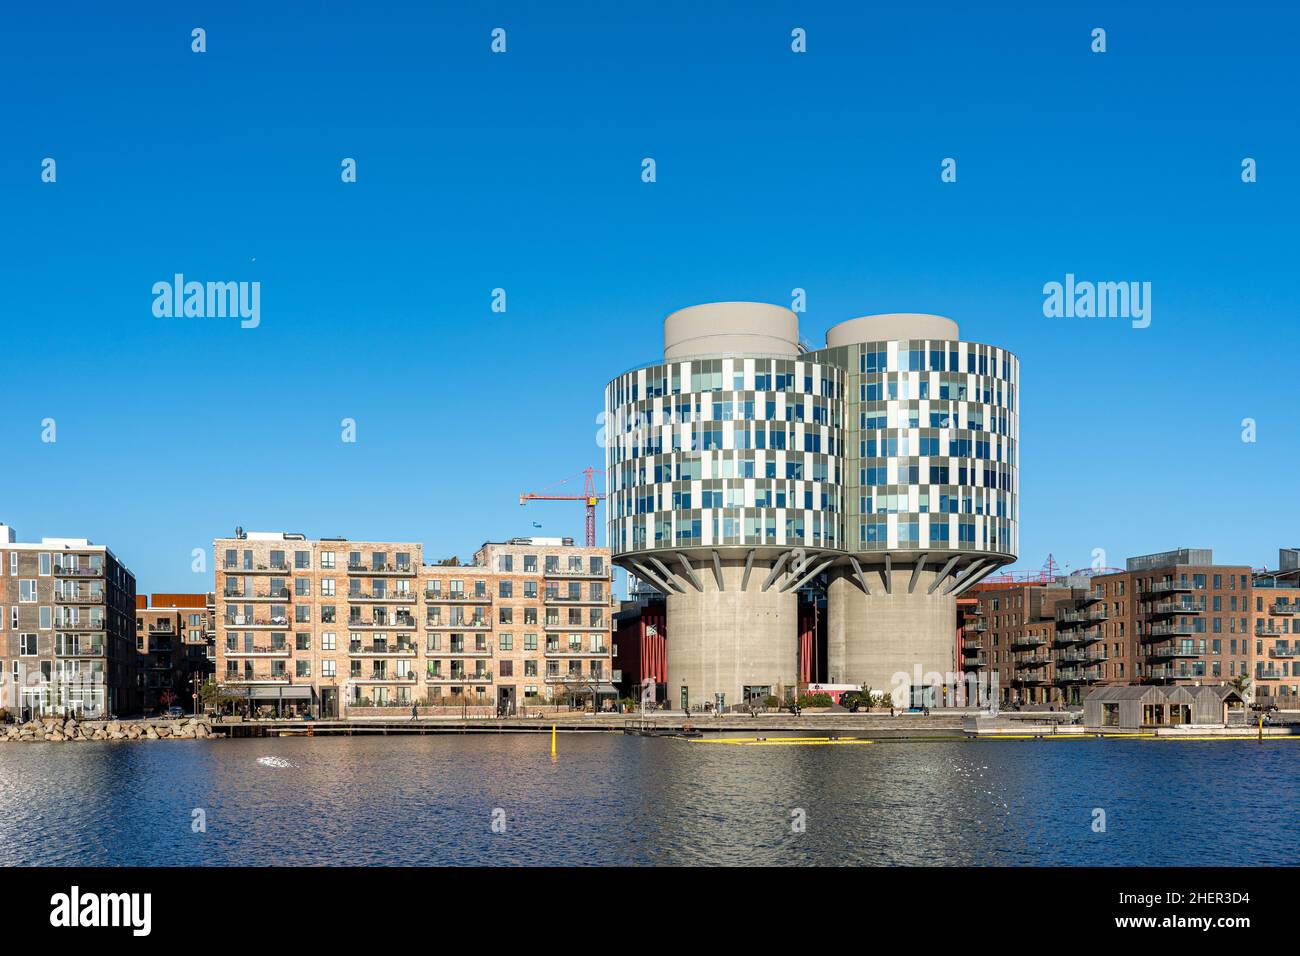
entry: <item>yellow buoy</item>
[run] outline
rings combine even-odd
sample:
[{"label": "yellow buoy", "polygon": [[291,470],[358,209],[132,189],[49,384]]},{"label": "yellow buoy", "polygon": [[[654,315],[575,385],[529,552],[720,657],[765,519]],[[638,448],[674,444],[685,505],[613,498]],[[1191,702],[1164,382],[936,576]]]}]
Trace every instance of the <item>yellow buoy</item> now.
[{"label": "yellow buoy", "polygon": [[550,753],[553,758],[557,756],[556,743],[556,726],[554,723],[552,727],[551,745],[551,749]]}]

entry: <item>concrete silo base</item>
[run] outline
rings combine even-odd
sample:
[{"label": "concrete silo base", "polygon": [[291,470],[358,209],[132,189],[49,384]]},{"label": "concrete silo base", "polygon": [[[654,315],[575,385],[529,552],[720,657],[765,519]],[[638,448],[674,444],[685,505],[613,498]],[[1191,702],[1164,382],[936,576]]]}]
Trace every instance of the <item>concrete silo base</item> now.
[{"label": "concrete silo base", "polygon": [[780,582],[774,582],[766,592],[761,587],[772,567],[755,561],[745,590],[740,590],[745,574],[744,562],[723,561],[721,567],[723,590],[719,590],[712,567],[699,567],[696,574],[701,590],[681,575],[674,579],[684,587],[684,593],[668,593],[666,600],[668,655],[668,694],[670,706],[681,708],[683,687],[691,707],[714,699],[714,694],[725,694],[725,707],[745,703],[745,687],[765,687],[773,694],[796,685],[797,676],[797,593],[779,591]]},{"label": "concrete silo base", "polygon": [[[922,570],[910,592],[912,567],[893,567],[891,589],[887,592],[877,570],[866,570],[870,595],[864,593],[851,572],[839,568],[828,585],[827,616],[828,668],[830,683],[866,684],[874,691],[901,691],[894,699],[901,705],[913,703],[909,687],[938,683],[952,687],[960,678],[956,657],[956,597],[942,595],[943,585],[932,594],[926,593],[937,572]],[[922,701],[931,707],[945,703],[942,693],[927,692]]]}]

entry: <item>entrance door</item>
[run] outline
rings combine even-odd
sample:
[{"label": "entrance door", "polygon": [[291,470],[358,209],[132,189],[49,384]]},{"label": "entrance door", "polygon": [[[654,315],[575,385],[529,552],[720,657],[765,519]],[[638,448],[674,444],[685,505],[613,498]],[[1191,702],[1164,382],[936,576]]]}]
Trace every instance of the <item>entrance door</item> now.
[{"label": "entrance door", "polygon": [[324,719],[335,719],[338,717],[339,705],[338,688],[322,688],[321,693],[320,716]]},{"label": "entrance door", "polygon": [[497,713],[502,716],[514,716],[516,703],[516,690],[514,686],[504,686],[498,688]]}]

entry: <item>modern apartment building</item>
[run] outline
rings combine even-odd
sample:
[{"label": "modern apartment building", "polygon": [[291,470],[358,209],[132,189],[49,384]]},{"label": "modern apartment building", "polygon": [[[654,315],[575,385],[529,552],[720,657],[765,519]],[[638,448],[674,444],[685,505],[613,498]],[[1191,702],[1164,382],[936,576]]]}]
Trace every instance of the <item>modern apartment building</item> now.
[{"label": "modern apartment building", "polygon": [[195,710],[195,697],[204,679],[213,672],[215,658],[213,612],[208,605],[210,594],[154,594],[136,596],[136,631],[135,644],[138,657],[137,681],[143,709],[147,712],[157,712],[172,706],[180,706],[188,712]]},{"label": "modern apartment building", "polygon": [[0,706],[23,716],[53,714],[92,718],[137,712],[139,705],[134,637],[135,578],[108,548],[83,538],[44,538],[38,543],[19,543],[13,529],[0,524],[0,674]]},{"label": "modern apartment building", "polygon": [[608,550],[575,546],[569,538],[521,538],[483,544],[471,564],[445,562],[425,565],[422,545],[411,542],[357,542],[339,538],[308,540],[302,534],[239,532],[232,538],[215,540],[217,680],[241,693],[254,706],[338,716],[359,708],[427,706],[493,706],[505,712],[565,697],[612,698],[610,633],[612,598]]},{"label": "modern apartment building", "polygon": [[1261,573],[1254,576],[1252,614],[1253,663],[1251,691],[1257,704],[1288,709],[1300,708],[1300,549],[1280,549],[1278,569]]},{"label": "modern apartment building", "polygon": [[[1287,612],[1269,614],[1258,589],[1249,566],[1215,564],[1210,549],[1180,549],[1127,559],[1125,570],[1011,585],[987,583],[972,591],[980,603],[967,619],[987,622],[987,634],[970,635],[971,659],[987,653],[986,667],[997,671],[1002,702],[1079,704],[1090,686],[1141,683],[1178,684],[1216,684],[1255,674],[1263,684],[1273,671],[1255,666],[1264,646],[1252,647],[1252,640],[1282,633],[1275,620]],[[1284,655],[1293,645],[1284,641]]]},{"label": "modern apartment building", "polygon": [[928,674],[956,683],[955,599],[985,575],[1016,558],[1017,534],[1019,373],[1016,357],[1004,349],[960,340],[956,323],[936,315],[896,314],[851,319],[829,329],[825,349],[810,352],[800,341],[796,314],[773,304],[732,302],[696,306],[671,314],[664,323],[664,360],[618,375],[605,390],[609,540],[616,562],[667,597],[668,692],[675,706],[723,697],[724,706],[793,689],[810,669],[801,658],[798,592],[812,588],[826,594],[827,681],[894,689],[905,674],[917,703],[938,703],[939,690],[924,683]]}]

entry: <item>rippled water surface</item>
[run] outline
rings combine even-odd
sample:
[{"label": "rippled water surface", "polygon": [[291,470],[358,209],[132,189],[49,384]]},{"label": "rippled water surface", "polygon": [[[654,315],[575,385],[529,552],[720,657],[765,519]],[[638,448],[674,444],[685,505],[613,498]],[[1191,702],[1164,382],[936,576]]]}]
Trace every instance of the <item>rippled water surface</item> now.
[{"label": "rippled water surface", "polygon": [[[1295,864],[1300,833],[1300,742],[1022,741],[891,743],[842,747],[742,747],[607,735],[561,736],[555,763],[545,735],[506,735],[0,745],[0,862],[7,865],[652,864],[953,864],[1044,865]],[[1105,832],[1093,832],[1094,807],[1105,811]],[[197,809],[206,817],[206,832],[192,831]],[[793,832],[800,810],[805,832]]]}]

